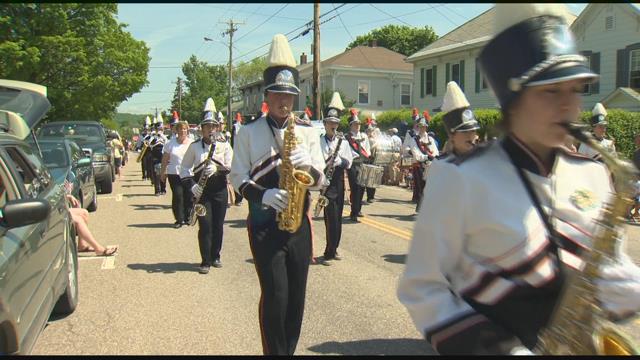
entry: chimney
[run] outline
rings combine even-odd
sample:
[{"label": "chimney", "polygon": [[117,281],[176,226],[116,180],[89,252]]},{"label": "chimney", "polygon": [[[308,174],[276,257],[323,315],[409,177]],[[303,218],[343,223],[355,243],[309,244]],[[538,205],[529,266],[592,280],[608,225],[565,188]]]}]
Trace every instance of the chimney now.
[{"label": "chimney", "polygon": [[300,65],[303,65],[307,63],[307,55],[303,52],[300,57]]},{"label": "chimney", "polygon": [[373,39],[374,40],[370,40],[369,43],[369,47],[377,47],[377,40]]}]

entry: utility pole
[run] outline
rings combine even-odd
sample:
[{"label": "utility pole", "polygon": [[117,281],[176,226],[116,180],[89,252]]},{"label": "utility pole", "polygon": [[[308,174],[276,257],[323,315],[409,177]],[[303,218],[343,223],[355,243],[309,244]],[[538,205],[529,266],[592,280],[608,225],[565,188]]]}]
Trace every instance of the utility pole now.
[{"label": "utility pole", "polygon": [[322,119],[323,117],[321,106],[321,101],[319,92],[320,50],[320,42],[319,21],[320,5],[318,0],[315,0],[314,5],[314,39],[313,46],[314,44],[313,59],[313,82],[312,86],[313,90],[313,102],[315,109],[316,120]]},{"label": "utility pole", "polygon": [[232,62],[233,36],[234,32],[239,29],[233,25],[244,25],[244,23],[235,22],[231,19],[225,24],[229,24],[229,29],[221,34],[224,35],[229,35],[229,51],[228,74],[228,93],[227,116],[228,125],[227,129],[231,129],[233,117],[231,113],[232,95],[231,96],[232,80]]},{"label": "utility pole", "polygon": [[182,81],[180,77],[178,77],[178,93],[179,107],[178,112],[180,117],[182,117],[181,105],[182,89]]}]

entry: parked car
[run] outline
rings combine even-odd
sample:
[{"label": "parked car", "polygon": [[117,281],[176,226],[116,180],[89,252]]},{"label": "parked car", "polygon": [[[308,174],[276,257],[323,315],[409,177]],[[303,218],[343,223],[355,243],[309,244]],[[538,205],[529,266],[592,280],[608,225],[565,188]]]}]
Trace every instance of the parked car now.
[{"label": "parked car", "polygon": [[66,138],[74,141],[92,158],[96,185],[99,189],[100,193],[107,194],[112,192],[112,184],[115,179],[115,167],[113,151],[101,124],[94,121],[64,121],[62,122],[50,122],[43,125],[38,131],[38,138],[42,139],[57,138]]},{"label": "parked car", "polygon": [[30,131],[51,107],[46,97],[46,87],[29,83],[0,79],[0,300],[0,354],[29,354],[52,313],[68,314],[74,311],[78,303],[77,254],[74,229],[67,206],[63,187],[55,183],[39,153],[37,141]]},{"label": "parked car", "polygon": [[76,143],[68,139],[64,139],[61,143],[59,140],[39,140],[38,143],[40,147],[44,161],[51,173],[56,183],[68,186],[70,193],[80,201],[81,207],[86,208],[89,212],[93,212],[97,210],[97,194],[91,157],[86,155]]}]

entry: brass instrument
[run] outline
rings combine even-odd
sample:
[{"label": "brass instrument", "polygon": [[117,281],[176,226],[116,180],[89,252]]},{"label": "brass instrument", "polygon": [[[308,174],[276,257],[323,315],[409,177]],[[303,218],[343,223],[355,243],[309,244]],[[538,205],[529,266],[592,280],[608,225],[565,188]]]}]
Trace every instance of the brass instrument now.
[{"label": "brass instrument", "polygon": [[[338,143],[335,149],[327,163],[325,176],[327,180],[327,183],[330,183],[334,173],[335,169],[333,165],[340,149],[341,144],[344,138],[341,132],[337,132],[336,136],[338,139]],[[318,217],[323,209],[328,205],[328,199],[325,195],[328,185],[322,188],[319,195],[314,208],[314,216]]]},{"label": "brass instrument", "polygon": [[287,128],[284,133],[283,146],[281,155],[282,161],[280,168],[279,188],[288,192],[289,198],[287,208],[282,211],[277,213],[278,228],[283,231],[287,231],[292,234],[299,229],[304,215],[304,203],[306,196],[308,187],[313,184],[313,179],[309,172],[302,170],[294,169],[290,159],[291,152],[296,148],[297,142],[295,134],[295,119],[292,113],[290,114]]},{"label": "brass instrument", "polygon": [[[204,172],[206,168],[212,161],[216,146],[216,139],[212,136],[210,136],[211,142],[210,149],[204,164],[200,175],[198,181],[198,185],[202,187],[203,191],[209,178],[212,174],[205,176]],[[198,216],[205,216],[207,212],[206,211],[206,207],[200,203],[201,195],[193,198],[193,206],[190,212],[188,221],[190,226],[194,226],[196,222]]]},{"label": "brass instrument", "polygon": [[636,177],[637,172],[631,163],[617,159],[595,141],[590,134],[582,130],[580,125],[574,124],[564,125],[571,135],[598,151],[614,176],[615,200],[605,206],[603,218],[598,220],[598,230],[595,234],[591,248],[585,255],[585,266],[582,272],[574,272],[568,275],[566,285],[559,299],[550,322],[539,334],[537,347],[532,351],[537,354],[564,355],[638,355],[634,344],[614,328],[608,321],[604,310],[597,302],[595,281],[600,275],[600,267],[604,264],[610,264],[616,261],[615,252],[621,233],[620,233],[628,207],[632,202],[634,191],[631,183]]},{"label": "brass instrument", "polygon": [[140,163],[142,160],[149,146],[149,142],[147,141],[143,141],[143,145],[142,149],[139,154],[136,160],[136,162]]}]

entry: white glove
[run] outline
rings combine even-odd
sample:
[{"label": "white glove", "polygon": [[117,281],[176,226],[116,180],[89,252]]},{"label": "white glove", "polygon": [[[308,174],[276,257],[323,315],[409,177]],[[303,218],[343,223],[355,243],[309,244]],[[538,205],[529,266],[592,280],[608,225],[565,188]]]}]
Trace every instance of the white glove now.
[{"label": "white glove", "polygon": [[272,188],[265,191],[262,198],[262,203],[267,206],[271,207],[277,211],[282,211],[288,206],[289,196],[288,191],[276,188]]},{"label": "white glove", "polygon": [[337,167],[341,165],[343,161],[341,157],[340,156],[336,156],[336,158],[334,160],[333,166],[336,167]]},{"label": "white glove", "polygon": [[598,289],[598,297],[604,309],[610,312],[616,320],[625,318],[640,310],[640,268],[636,265],[625,255],[623,255],[622,261],[615,264],[602,267],[601,272],[601,278],[596,281]]},{"label": "white glove", "polygon": [[208,177],[209,176],[213,174],[217,171],[217,166],[213,163],[211,163],[203,169],[203,175]]},{"label": "white glove", "polygon": [[311,166],[312,164],[311,157],[308,151],[299,146],[291,152],[290,159],[292,164],[295,168],[306,166]]},{"label": "white glove", "polygon": [[194,184],[191,188],[192,193],[194,196],[195,197],[199,197],[202,195],[203,189],[199,184]]},{"label": "white glove", "polygon": [[510,355],[536,355],[532,352],[527,348],[523,346],[519,346],[512,349],[511,348]]}]

